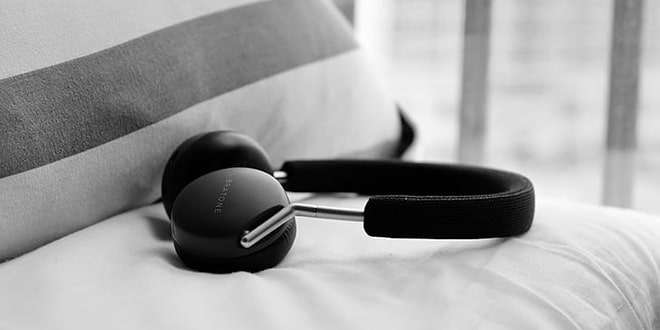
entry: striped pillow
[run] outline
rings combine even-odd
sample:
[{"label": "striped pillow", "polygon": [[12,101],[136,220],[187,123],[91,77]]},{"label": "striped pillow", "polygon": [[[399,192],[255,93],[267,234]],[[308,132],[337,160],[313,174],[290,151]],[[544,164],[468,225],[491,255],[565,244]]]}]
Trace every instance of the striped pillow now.
[{"label": "striped pillow", "polygon": [[0,189],[0,259],[11,258],[122,211],[155,201],[159,197],[161,173],[168,157],[181,141],[204,130],[233,129],[255,137],[271,155],[276,166],[288,158],[338,157],[343,156],[379,157],[390,155],[398,140],[400,125],[395,106],[366,67],[347,24],[332,5],[321,1],[299,0],[263,1],[249,0],[141,1],[31,0],[4,0],[0,24]]}]

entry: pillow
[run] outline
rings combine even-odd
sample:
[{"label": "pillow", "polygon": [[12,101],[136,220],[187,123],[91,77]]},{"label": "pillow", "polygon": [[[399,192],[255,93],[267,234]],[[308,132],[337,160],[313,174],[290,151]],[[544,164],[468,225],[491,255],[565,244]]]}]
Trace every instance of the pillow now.
[{"label": "pillow", "polygon": [[285,159],[329,157],[390,157],[399,139],[400,124],[395,105],[367,67],[347,23],[329,2],[304,0],[258,1],[252,0],[138,1],[89,2],[84,0],[53,1],[5,0],[0,21],[0,133],[0,259],[10,258],[127,209],[150,203],[159,198],[161,173],[170,154],[185,139],[200,132],[223,129],[239,130],[257,139],[269,153],[276,167]]}]

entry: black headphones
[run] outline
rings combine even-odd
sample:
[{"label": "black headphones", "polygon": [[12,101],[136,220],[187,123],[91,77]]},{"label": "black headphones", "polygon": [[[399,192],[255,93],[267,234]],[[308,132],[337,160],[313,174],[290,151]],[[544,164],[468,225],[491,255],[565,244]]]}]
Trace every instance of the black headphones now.
[{"label": "black headphones", "polygon": [[[366,232],[369,236],[399,238],[470,239],[514,236],[522,234],[531,228],[534,212],[534,192],[532,183],[524,176],[509,172],[472,166],[403,162],[392,160],[345,160],[291,161],[284,163],[281,171],[273,172],[266,152],[251,138],[232,131],[217,131],[194,136],[183,142],[171,156],[165,168],[162,184],[162,200],[170,220],[175,251],[186,265],[197,270],[219,273],[242,271],[256,272],[277,265],[286,255],[292,246],[296,233],[295,215],[362,221]],[[347,209],[290,203],[285,192],[351,192],[371,196],[363,210]]]}]

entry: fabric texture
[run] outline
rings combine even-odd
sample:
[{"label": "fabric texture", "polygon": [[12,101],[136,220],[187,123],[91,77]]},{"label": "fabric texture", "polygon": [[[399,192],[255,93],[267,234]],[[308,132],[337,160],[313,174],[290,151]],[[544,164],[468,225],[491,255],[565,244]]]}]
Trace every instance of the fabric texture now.
[{"label": "fabric texture", "polygon": [[[170,227],[161,204],[156,204],[125,213],[84,229],[27,254],[0,265],[0,328],[69,329],[218,329],[510,329],[660,329],[660,218],[633,211],[540,199],[533,228],[522,236],[506,239],[468,240],[402,240],[369,238],[358,223],[297,217],[298,235],[290,253],[278,267],[254,274],[242,272],[224,275],[194,272],[184,267],[175,254],[170,235]],[[292,201],[348,207],[362,207],[366,199],[351,197],[308,197],[292,196]]]},{"label": "fabric texture", "polygon": [[401,126],[394,103],[366,64],[345,20],[332,4],[321,1],[291,0],[153,1],[100,3],[74,0],[52,2],[9,0],[0,12],[0,110],[0,260],[10,258],[122,211],[154,201],[159,197],[161,175],[168,157],[180,142],[200,132],[223,129],[239,130],[261,142],[277,167],[286,158],[353,157],[388,157],[396,151]]}]

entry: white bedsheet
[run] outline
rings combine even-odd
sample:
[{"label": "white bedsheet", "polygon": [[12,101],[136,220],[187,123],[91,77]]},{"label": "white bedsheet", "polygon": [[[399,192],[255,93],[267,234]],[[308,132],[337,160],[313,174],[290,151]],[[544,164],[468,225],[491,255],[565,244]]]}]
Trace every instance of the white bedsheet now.
[{"label": "white bedsheet", "polygon": [[[169,224],[160,203],[125,213],[61,239],[28,254],[0,265],[0,329],[148,329],[514,329],[660,329],[660,218],[630,211],[541,199],[538,203],[535,224],[530,232],[518,238],[474,241],[393,240],[370,238],[364,234],[360,224],[298,218],[298,237],[290,254],[278,267],[255,274],[243,273],[216,275],[189,271],[178,261],[169,238]],[[317,197],[312,201],[340,205],[360,206],[364,199]]]}]

